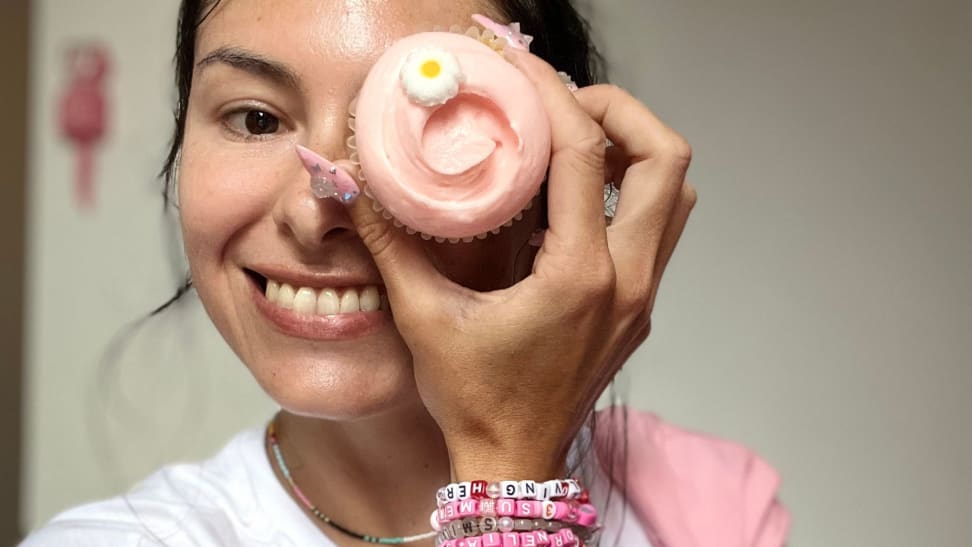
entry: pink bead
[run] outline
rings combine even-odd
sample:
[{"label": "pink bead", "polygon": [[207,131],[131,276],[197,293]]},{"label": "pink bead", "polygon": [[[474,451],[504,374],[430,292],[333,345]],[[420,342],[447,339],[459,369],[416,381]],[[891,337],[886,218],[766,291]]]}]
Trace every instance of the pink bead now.
[{"label": "pink bead", "polygon": [[502,547],[503,544],[501,534],[493,532],[495,533],[491,533],[485,534],[481,536],[482,542],[482,547]]},{"label": "pink bead", "polygon": [[532,501],[516,501],[516,516],[523,518],[537,518],[542,516],[542,505],[540,502]]},{"label": "pink bead", "polygon": [[586,528],[594,525],[597,521],[597,510],[593,505],[585,504],[579,507],[577,511],[578,515],[576,523]]},{"label": "pink bead", "polygon": [[444,543],[442,547],[456,547],[457,541],[457,540],[452,539],[454,540],[449,540]]},{"label": "pink bead", "polygon": [[456,541],[456,547],[468,547],[468,544],[465,538],[463,538]]},{"label": "pink bead", "polygon": [[479,509],[481,516],[487,517],[492,516],[498,516],[496,512],[496,504],[497,500],[489,499],[483,499],[479,501]]},{"label": "pink bead", "polygon": [[502,547],[520,547],[520,541],[519,534],[514,532],[511,532],[502,534]]},{"label": "pink bead", "polygon": [[458,518],[458,502],[449,502],[444,508],[446,518],[441,521],[443,522],[452,522]]},{"label": "pink bead", "polygon": [[469,537],[465,539],[467,547],[482,547],[482,541],[481,537]]},{"label": "pink bead", "polygon": [[549,537],[552,541],[551,545],[555,547],[575,547],[578,542],[577,538],[569,528],[566,528]]},{"label": "pink bead", "polygon": [[511,499],[507,499],[503,499],[497,500],[496,509],[496,513],[500,516],[514,516],[516,513],[516,501]]},{"label": "pink bead", "polygon": [[551,543],[548,533],[545,531],[542,530],[534,532],[536,537],[538,546],[549,546]]},{"label": "pink bead", "polygon": [[523,547],[537,547],[538,545],[535,533],[531,532],[520,533],[521,545]]},{"label": "pink bead", "polygon": [[571,509],[570,505],[564,502],[555,502],[555,514],[554,519],[549,520],[562,520],[570,513]]},{"label": "pink bead", "polygon": [[474,516],[478,516],[478,500],[472,499],[466,499],[458,502],[458,513],[461,518],[466,517]]},{"label": "pink bead", "polygon": [[579,515],[578,513],[579,505],[575,502],[568,502],[569,512],[563,517],[563,521],[567,523],[575,523]]}]

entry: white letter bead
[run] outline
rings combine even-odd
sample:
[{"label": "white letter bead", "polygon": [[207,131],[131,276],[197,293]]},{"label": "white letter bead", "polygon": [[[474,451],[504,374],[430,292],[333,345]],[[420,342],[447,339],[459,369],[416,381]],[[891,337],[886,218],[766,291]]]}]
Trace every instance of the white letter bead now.
[{"label": "white letter bead", "polygon": [[457,484],[451,484],[446,487],[446,499],[449,501],[455,501],[457,498]]},{"label": "white letter bead", "polygon": [[543,501],[549,499],[548,489],[546,483],[536,483],[536,495],[532,498],[538,501]]},{"label": "white letter bead", "polygon": [[469,482],[463,482],[458,484],[457,495],[459,499],[466,499],[470,497],[470,493],[471,483]]},{"label": "white letter bead", "polygon": [[557,480],[551,480],[544,483],[548,490],[548,498],[558,498],[562,497],[567,492],[562,486],[561,481]]},{"label": "white letter bead", "polygon": [[519,489],[519,484],[515,481],[501,481],[500,483],[502,495],[503,498],[516,499]]},{"label": "white letter bead", "polygon": [[576,480],[570,479],[567,481],[568,485],[568,489],[567,496],[571,498],[575,498],[580,495],[582,490],[579,484]]},{"label": "white letter bead", "polygon": [[529,480],[519,481],[518,490],[518,499],[534,499],[536,495],[537,486],[535,481]]}]

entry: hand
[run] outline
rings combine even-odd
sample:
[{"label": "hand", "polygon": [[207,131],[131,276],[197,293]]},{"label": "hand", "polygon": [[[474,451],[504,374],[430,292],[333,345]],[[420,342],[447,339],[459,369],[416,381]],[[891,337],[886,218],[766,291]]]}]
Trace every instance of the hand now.
[{"label": "hand", "polygon": [[[684,180],[691,156],[689,145],[634,98],[614,86],[591,86],[571,95],[550,66],[533,55],[520,52],[509,57],[538,86],[552,125],[552,150],[548,194],[549,228],[530,275],[510,288],[480,293],[452,282],[440,273],[425,254],[419,238],[409,236],[372,211],[368,198],[361,198],[350,210],[360,236],[372,253],[386,285],[398,329],[412,353],[417,387],[427,409],[443,431],[457,479],[549,479],[560,475],[570,443],[602,391],[650,331],[650,317],[659,283],[697,197],[694,188]],[[616,217],[608,227],[603,210],[603,183],[622,179]],[[616,145],[607,151],[605,137]]]}]

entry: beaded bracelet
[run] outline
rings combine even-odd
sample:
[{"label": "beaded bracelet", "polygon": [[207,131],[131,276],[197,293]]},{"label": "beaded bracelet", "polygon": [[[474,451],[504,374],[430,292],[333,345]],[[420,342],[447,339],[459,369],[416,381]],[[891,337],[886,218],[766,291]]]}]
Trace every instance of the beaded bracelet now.
[{"label": "beaded bracelet", "polygon": [[576,502],[531,501],[507,499],[485,499],[479,500],[471,499],[447,503],[432,513],[430,520],[434,528],[468,517],[511,517],[562,521],[568,523],[576,523],[584,527],[594,525],[597,520],[597,510],[593,505]]},{"label": "beaded bracelet", "polygon": [[489,483],[483,480],[455,483],[450,484],[438,490],[436,497],[439,506],[449,502],[470,499],[500,498],[544,500],[559,499],[577,499],[588,496],[577,479],[564,479],[539,482],[530,480],[518,481],[502,481]]},{"label": "beaded bracelet", "polygon": [[576,547],[584,544],[570,528],[566,528],[551,534],[543,531],[527,532],[489,533],[478,536],[440,541],[435,544],[440,547],[541,547],[545,546],[556,547]]},{"label": "beaded bracelet", "polygon": [[548,521],[540,519],[512,519],[508,517],[497,518],[493,517],[484,517],[480,519],[466,519],[454,522],[441,528],[436,536],[439,540],[460,539],[498,532],[502,534],[513,532],[536,532],[541,531],[548,534],[553,534],[569,528],[575,535],[586,541],[592,539],[601,529],[596,525],[585,527],[554,521]]}]

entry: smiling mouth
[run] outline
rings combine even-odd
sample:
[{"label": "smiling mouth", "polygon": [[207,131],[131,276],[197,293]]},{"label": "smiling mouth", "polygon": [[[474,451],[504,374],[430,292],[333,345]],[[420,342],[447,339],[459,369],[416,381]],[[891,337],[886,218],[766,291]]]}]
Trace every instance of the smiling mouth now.
[{"label": "smiling mouth", "polygon": [[362,312],[371,312],[389,309],[387,299],[376,285],[368,285],[349,287],[323,287],[319,288],[295,286],[284,282],[279,282],[268,278],[252,270],[246,269],[245,273],[259,289],[269,303],[279,308],[292,311],[297,314],[311,316],[337,316]]}]

